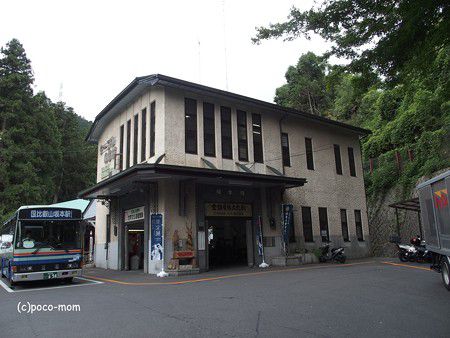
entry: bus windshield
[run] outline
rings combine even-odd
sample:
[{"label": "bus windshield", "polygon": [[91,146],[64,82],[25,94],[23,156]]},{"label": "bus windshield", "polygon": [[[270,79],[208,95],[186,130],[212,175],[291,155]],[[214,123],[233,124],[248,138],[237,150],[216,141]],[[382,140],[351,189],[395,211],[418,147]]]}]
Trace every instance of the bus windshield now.
[{"label": "bus windshield", "polygon": [[78,249],[81,247],[80,236],[80,221],[20,221],[17,229],[16,248],[27,249],[49,247],[56,250],[61,249],[65,250]]}]

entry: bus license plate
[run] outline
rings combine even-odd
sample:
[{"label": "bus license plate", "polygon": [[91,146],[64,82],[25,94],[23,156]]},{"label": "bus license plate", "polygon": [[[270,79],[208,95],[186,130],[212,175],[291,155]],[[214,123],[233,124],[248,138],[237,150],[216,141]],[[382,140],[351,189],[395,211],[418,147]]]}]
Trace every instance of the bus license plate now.
[{"label": "bus license plate", "polygon": [[43,274],[44,279],[54,279],[58,277],[58,276],[57,272],[52,272],[50,273],[44,273],[44,276]]}]

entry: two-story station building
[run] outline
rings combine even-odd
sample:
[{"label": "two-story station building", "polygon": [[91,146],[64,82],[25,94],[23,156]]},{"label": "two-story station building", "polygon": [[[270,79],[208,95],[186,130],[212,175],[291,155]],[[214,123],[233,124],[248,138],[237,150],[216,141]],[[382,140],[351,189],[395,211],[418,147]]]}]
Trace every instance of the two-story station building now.
[{"label": "two-story station building", "polygon": [[271,262],[271,258],[282,255],[281,228],[282,203],[293,205],[292,229],[289,242],[291,253],[313,250],[328,241],[345,247],[348,257],[368,256],[370,242],[361,156],[360,138],[369,132],[357,127],[255,99],[162,75],[157,74],[136,78],[103,109],[95,120],[86,140],[98,144],[98,184],[80,193],[81,198],[97,199],[95,262],[97,266],[114,269],[140,269],[153,274],[161,270],[160,252],[153,241],[152,228],[157,238],[159,223],[163,224],[164,267],[166,271],[205,271],[220,265],[240,264],[255,266],[261,263],[257,242],[259,222],[262,223],[266,261]]}]

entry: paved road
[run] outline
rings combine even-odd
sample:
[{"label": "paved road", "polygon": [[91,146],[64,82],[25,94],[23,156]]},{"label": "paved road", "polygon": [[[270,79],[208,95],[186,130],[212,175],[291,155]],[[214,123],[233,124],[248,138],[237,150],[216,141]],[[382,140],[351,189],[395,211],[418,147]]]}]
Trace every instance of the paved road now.
[{"label": "paved road", "polygon": [[[55,284],[40,285],[37,289],[20,288],[14,293],[9,293],[0,287],[0,337],[40,337],[114,337],[128,335],[134,337],[205,337],[218,336],[307,337],[439,337],[450,336],[450,294],[441,284],[440,276],[436,273],[416,268],[383,264],[378,260],[355,264],[326,266],[307,266],[303,269],[293,269],[254,274],[255,269],[225,270],[177,279],[164,279],[171,284],[142,284],[162,281],[138,274],[112,273],[93,269],[87,273],[103,279],[112,279],[130,284],[121,284],[106,281],[102,284],[92,284],[88,281],[77,281],[74,287],[54,288]],[[19,314],[17,310],[18,302],[40,305],[47,304],[80,304],[81,312],[42,312],[31,314]],[[197,282],[187,282],[193,279],[205,279]]]}]

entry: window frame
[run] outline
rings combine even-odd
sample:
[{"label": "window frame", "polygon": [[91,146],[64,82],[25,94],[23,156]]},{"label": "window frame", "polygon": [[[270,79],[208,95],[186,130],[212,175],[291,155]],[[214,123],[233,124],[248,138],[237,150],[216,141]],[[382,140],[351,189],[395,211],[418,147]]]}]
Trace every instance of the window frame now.
[{"label": "window frame", "polygon": [[[355,209],[354,212],[355,222],[356,236],[358,241],[363,242],[364,240],[364,233],[362,223],[362,214],[361,210],[357,209]],[[359,223],[357,220],[357,215],[359,215]],[[360,234],[359,232],[360,230]]]},{"label": "window frame", "polygon": [[[233,147],[232,132],[231,111],[231,107],[221,106],[220,108],[221,130],[221,154],[222,158],[227,159],[233,159]],[[229,132],[229,136],[224,136],[225,132]],[[227,154],[226,156],[223,154]]]},{"label": "window frame", "polygon": [[[289,137],[288,133],[281,133],[281,137],[282,157],[282,162],[284,167],[291,167],[290,154],[290,150]],[[285,136],[287,146],[283,145],[283,137]]]},{"label": "window frame", "polygon": [[[342,237],[345,243],[346,242],[350,242],[350,238],[349,234],[348,223],[347,210],[345,209],[340,209],[340,215],[341,225]],[[346,216],[343,218],[344,214]]]},{"label": "window frame", "polygon": [[124,151],[124,138],[125,128],[124,124],[122,124],[119,129],[119,171],[122,171],[123,169],[123,163],[124,157],[123,159]]},{"label": "window frame", "polygon": [[[248,162],[249,158],[248,149],[248,145],[247,122],[247,112],[242,110],[237,109],[236,112],[237,138],[238,136],[238,157],[239,161],[243,161]],[[245,150],[245,153],[241,152],[241,150]]]},{"label": "window frame", "polygon": [[198,134],[197,117],[197,100],[190,98],[185,98],[185,116],[184,120],[185,124],[185,153],[197,155],[198,153],[198,139],[197,132]]},{"label": "window frame", "polygon": [[[263,145],[262,126],[262,118],[261,114],[253,113],[252,114],[252,130],[253,144],[254,162],[257,163],[264,163],[264,149]],[[258,125],[258,121],[254,121],[259,119],[259,123]]]},{"label": "window frame", "polygon": [[137,162],[138,152],[138,145],[139,125],[139,114],[135,114],[134,116],[133,125],[133,165],[136,165],[138,161]]},{"label": "window frame", "polygon": [[343,175],[342,160],[340,151],[340,147],[338,144],[334,144],[333,146],[334,150],[335,163],[336,173],[338,175]]},{"label": "window frame", "polygon": [[312,138],[308,137],[305,137],[305,150],[307,169],[310,170],[315,170],[314,162],[313,147]]},{"label": "window frame", "polygon": [[127,122],[127,133],[126,138],[127,142],[126,147],[126,161],[125,166],[126,164],[126,169],[130,168],[131,164],[131,159],[130,155],[131,149],[131,120],[130,118]]},{"label": "window frame", "polygon": [[354,151],[353,147],[348,147],[348,154],[349,166],[350,176],[354,177],[358,176],[356,174],[356,166],[355,162]]},{"label": "window frame", "polygon": [[146,159],[146,142],[147,142],[146,138],[147,132],[146,134],[147,124],[147,108],[145,107],[141,112],[141,162],[145,161]]},{"label": "window frame", "polygon": [[[313,243],[314,241],[314,234],[312,222],[312,212],[311,207],[307,206],[301,206],[302,218],[302,224],[304,240],[307,243]],[[306,222],[304,222],[308,220],[304,217],[309,214],[309,224]],[[306,231],[306,230],[310,231],[310,233]],[[310,235],[311,237],[308,236]]]},{"label": "window frame", "polygon": [[[204,155],[210,157],[216,157],[215,140],[215,105],[211,103],[207,102],[203,102],[203,125],[204,151]],[[208,149],[207,142],[210,141],[212,150],[211,152],[207,152],[207,147]]]},{"label": "window frame", "polygon": [[150,135],[149,140],[149,145],[150,157],[153,157],[155,154],[155,120],[156,116],[155,115],[156,105],[156,101],[152,101],[150,105],[150,122],[149,131]]},{"label": "window frame", "polygon": [[[328,212],[326,207],[320,207],[318,208],[319,218],[319,223],[320,233],[321,239],[323,243],[329,243],[330,241],[329,225],[328,218]],[[324,236],[322,234],[323,229],[324,231],[325,229],[327,233],[326,240],[324,240]],[[321,213],[321,211],[324,211],[324,213]],[[323,216],[324,214],[324,218]]]}]

